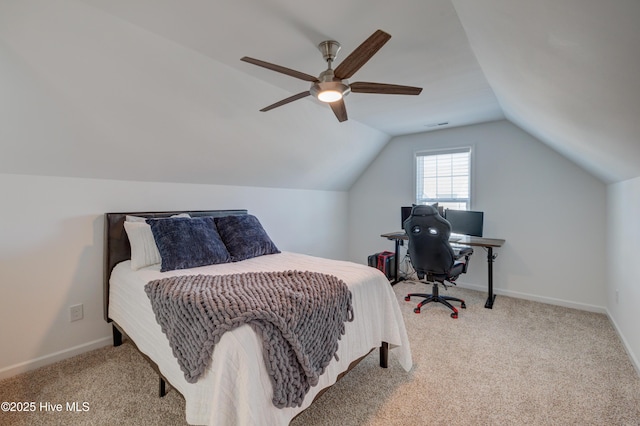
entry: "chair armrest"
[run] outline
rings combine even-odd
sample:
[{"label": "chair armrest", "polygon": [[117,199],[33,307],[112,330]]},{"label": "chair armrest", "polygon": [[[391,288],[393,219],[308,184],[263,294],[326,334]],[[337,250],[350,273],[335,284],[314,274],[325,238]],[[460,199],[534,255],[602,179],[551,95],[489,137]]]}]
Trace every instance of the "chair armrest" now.
[{"label": "chair armrest", "polygon": [[[469,260],[470,256],[472,255],[474,251],[473,248],[469,247],[465,247],[460,249],[460,250],[456,255],[455,260],[460,262],[459,263],[465,264],[463,268],[462,273],[466,273],[468,268]],[[460,259],[464,257],[464,261],[460,260]]]},{"label": "chair armrest", "polygon": [[469,247],[463,247],[465,248],[461,248],[456,254],[456,260],[461,258],[463,257],[467,258],[472,255],[474,251],[473,248]]}]

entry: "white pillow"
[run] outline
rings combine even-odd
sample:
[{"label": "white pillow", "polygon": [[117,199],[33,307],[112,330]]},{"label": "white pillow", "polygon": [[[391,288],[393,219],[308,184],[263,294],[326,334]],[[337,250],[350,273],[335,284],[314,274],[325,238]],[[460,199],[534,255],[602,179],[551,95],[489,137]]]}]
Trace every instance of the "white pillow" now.
[{"label": "white pillow", "polygon": [[131,269],[136,270],[148,266],[161,263],[161,258],[156,245],[150,226],[143,222],[129,222],[125,221],[124,226],[130,242],[131,250]]},{"label": "white pillow", "polygon": [[[125,220],[127,222],[141,222],[146,223],[147,218],[143,217],[128,215],[126,215]],[[179,217],[183,217],[190,218],[191,216],[187,213],[180,213],[182,214],[177,214],[170,217],[174,218]]]},{"label": "white pillow", "polygon": [[126,214],[125,222],[145,222],[146,220],[146,218],[142,217],[127,215]]},{"label": "white pillow", "polygon": [[[124,227],[130,242],[131,250],[131,267],[134,271],[147,266],[161,263],[161,257],[158,250],[150,227],[146,222],[146,218],[134,216],[126,216]],[[172,216],[173,217],[191,217],[185,213]]]}]

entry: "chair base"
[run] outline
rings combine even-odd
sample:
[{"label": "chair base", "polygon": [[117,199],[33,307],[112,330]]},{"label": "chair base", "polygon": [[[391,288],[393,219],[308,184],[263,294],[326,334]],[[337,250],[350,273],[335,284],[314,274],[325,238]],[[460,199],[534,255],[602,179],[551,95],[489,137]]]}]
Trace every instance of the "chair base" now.
[{"label": "chair base", "polygon": [[424,297],[425,299],[420,302],[414,310],[415,313],[419,314],[421,311],[421,307],[429,303],[440,303],[446,306],[454,312],[450,313],[452,318],[457,319],[458,317],[458,310],[448,301],[452,301],[461,302],[461,309],[466,309],[466,305],[464,300],[458,298],[447,296],[440,296],[439,293],[438,283],[433,283],[432,294],[415,293],[411,293],[405,296],[405,301],[410,301],[411,297]]}]

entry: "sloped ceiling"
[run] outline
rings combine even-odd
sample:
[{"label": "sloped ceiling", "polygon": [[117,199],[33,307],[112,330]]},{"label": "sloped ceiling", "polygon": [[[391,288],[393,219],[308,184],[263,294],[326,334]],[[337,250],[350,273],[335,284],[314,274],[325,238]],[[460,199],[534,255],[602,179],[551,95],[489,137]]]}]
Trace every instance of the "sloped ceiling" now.
[{"label": "sloped ceiling", "polygon": [[[640,150],[638,142],[639,85],[633,80],[639,75],[638,2],[634,0],[609,2],[577,0],[528,2],[523,0],[326,0],[322,2],[287,0],[55,0],[0,0],[0,172],[118,179],[336,190],[347,190],[392,136],[507,118],[609,183],[640,175]],[[308,83],[239,61],[247,55],[315,75],[326,67],[315,45],[331,38],[343,44],[337,64],[378,28],[387,31],[393,37],[351,80],[374,81],[424,87],[420,97],[352,94],[345,98],[350,120],[339,124],[328,107],[308,98],[262,114],[259,109],[308,88]]]},{"label": "sloped ceiling", "polygon": [[536,1],[510,0],[452,0],[455,6],[476,57],[506,116],[512,122],[593,173],[607,184],[640,176],[640,0],[540,0]]}]

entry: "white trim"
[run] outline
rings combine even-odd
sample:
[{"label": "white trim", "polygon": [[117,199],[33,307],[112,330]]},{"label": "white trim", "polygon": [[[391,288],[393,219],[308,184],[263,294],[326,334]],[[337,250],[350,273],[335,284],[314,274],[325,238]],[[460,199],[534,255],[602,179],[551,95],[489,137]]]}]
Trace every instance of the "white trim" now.
[{"label": "white trim", "polygon": [[[640,377],[640,362],[632,350],[628,342],[625,338],[615,320],[606,307],[601,307],[558,299],[537,296],[525,293],[516,292],[507,290],[494,289],[494,294],[528,300],[575,309],[597,313],[601,313],[606,315],[613,326],[622,343],[625,350],[628,355],[631,362]],[[487,290],[486,286],[474,284],[465,283],[457,281],[456,286],[462,288],[480,291],[486,294]],[[495,298],[494,309],[499,309],[499,298]]]},{"label": "white trim", "polygon": [[0,370],[0,380],[7,378],[39,368],[86,352],[107,346],[112,343],[112,337],[105,337],[93,341],[70,348],[10,366]]},{"label": "white trim", "polygon": [[472,210],[476,210],[474,201],[475,197],[474,195],[476,191],[475,192],[476,182],[475,169],[474,165],[476,160],[475,161],[475,156],[476,146],[477,145],[473,144],[469,146],[470,150],[469,173],[469,180],[470,178],[469,187],[469,205],[468,209],[474,211]]},{"label": "white trim", "polygon": [[629,357],[639,376],[640,376],[640,362],[633,352],[628,342],[625,338],[613,317],[607,308],[606,313],[613,326],[621,341]]},{"label": "white trim", "polygon": [[417,193],[417,157],[420,155],[430,155],[465,152],[469,152],[469,201],[468,210],[473,210],[474,203],[475,183],[474,167],[476,146],[473,142],[472,144],[468,144],[451,147],[445,147],[424,149],[414,150],[412,156],[412,168],[413,172],[412,183],[412,196],[414,205],[417,201],[416,197]]},{"label": "white trim", "polygon": [[[499,295],[538,302],[586,311],[605,314],[607,313],[606,308],[604,307],[586,304],[560,299],[541,296],[514,291],[494,288],[494,294]],[[487,294],[487,285],[482,285],[472,284],[456,281],[456,285],[461,288],[476,290]],[[498,297],[493,305],[497,307],[499,304],[499,299]]]},{"label": "white trim", "polygon": [[432,155],[440,153],[452,154],[457,153],[465,153],[472,149],[472,145],[459,145],[461,146],[450,147],[434,148],[419,150],[415,150],[415,155]]}]

